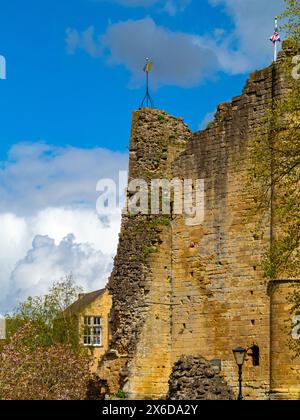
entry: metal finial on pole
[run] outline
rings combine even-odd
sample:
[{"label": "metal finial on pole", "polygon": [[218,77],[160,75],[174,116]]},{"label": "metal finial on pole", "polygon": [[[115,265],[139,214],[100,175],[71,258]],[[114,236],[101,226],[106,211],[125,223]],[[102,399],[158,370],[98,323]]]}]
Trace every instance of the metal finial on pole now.
[{"label": "metal finial on pole", "polygon": [[144,70],[146,74],[146,93],[141,105],[141,108],[146,107],[144,106],[149,107],[149,103],[151,108],[154,108],[154,103],[151,97],[149,87],[149,73],[151,72],[153,65],[153,64],[147,56],[146,61],[146,65],[144,66]]}]

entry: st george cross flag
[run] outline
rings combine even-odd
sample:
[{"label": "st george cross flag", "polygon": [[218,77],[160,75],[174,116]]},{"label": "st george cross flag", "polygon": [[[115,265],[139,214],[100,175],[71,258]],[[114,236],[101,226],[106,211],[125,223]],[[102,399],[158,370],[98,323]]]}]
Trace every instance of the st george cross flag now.
[{"label": "st george cross flag", "polygon": [[278,18],[275,18],[275,28],[274,33],[270,39],[275,45],[276,43],[277,42],[281,42],[281,38],[279,33],[278,24]]},{"label": "st george cross flag", "polygon": [[281,40],[279,32],[274,32],[273,36],[269,39],[275,44],[277,42],[281,42]]}]

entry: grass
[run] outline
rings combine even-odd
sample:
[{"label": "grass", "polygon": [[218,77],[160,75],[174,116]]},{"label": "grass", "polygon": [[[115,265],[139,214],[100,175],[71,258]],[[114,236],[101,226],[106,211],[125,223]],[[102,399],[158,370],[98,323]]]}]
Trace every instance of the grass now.
[{"label": "grass", "polygon": [[157,118],[157,119],[161,124],[165,122],[166,119],[164,115],[160,114],[159,114]]},{"label": "grass", "polygon": [[150,223],[150,228],[153,229],[160,226],[170,226],[170,219],[167,215],[166,217],[162,217],[158,219],[156,219]]},{"label": "grass", "polygon": [[151,255],[157,252],[157,249],[153,246],[149,246],[151,247],[146,247],[144,250],[144,254],[145,258],[146,258]]}]

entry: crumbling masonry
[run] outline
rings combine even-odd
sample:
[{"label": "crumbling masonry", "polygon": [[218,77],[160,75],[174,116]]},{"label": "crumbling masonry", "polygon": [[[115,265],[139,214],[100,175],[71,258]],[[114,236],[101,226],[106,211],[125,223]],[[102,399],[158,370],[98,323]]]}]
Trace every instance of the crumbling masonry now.
[{"label": "crumbling masonry", "polygon": [[[283,97],[287,88],[279,60],[278,64],[256,72],[250,76],[242,95],[219,107],[213,124],[204,131],[192,133],[183,121],[158,110],[144,109],[134,112],[130,146],[130,179],[142,178],[148,181],[158,178],[205,179],[205,217],[201,224],[187,224],[184,216],[123,216],[118,252],[108,287],[113,297],[111,316],[111,339],[110,350],[99,364],[100,376],[109,380],[112,391],[123,388],[131,398],[166,398],[169,391],[169,381],[174,365],[173,378],[182,356],[188,356],[186,360],[207,360],[218,366],[224,387],[222,395],[232,396],[231,390],[236,393],[237,371],[231,349],[240,346],[249,347],[255,344],[259,349],[259,366],[254,366],[250,357],[244,368],[245,397],[253,399],[300,398],[300,359],[292,359],[285,328],[289,313],[287,297],[292,285],[300,286],[297,281],[274,281],[268,284],[263,278],[260,266],[261,257],[270,241],[270,225],[266,223],[264,234],[258,237],[255,233],[257,217],[253,211],[253,195],[248,187],[249,154],[248,148],[251,137],[265,134],[267,129],[262,121],[273,97]],[[188,365],[183,377],[190,377]],[[171,378],[170,389],[175,393],[174,384]]]}]

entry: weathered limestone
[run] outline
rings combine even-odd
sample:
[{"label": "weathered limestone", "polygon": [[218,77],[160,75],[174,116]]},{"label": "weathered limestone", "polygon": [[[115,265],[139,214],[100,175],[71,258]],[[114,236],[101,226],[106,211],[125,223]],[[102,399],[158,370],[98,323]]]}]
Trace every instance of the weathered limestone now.
[{"label": "weathered limestone", "polygon": [[[170,274],[171,258],[171,221],[170,216],[125,215],[123,219],[118,250],[112,275],[108,286],[113,298],[113,307],[111,315],[111,325],[112,337],[110,346],[114,355],[108,355],[101,365],[100,372],[101,376],[109,379],[111,388],[114,393],[121,386],[131,395],[141,398],[149,396],[154,398],[166,394],[168,389],[167,380],[171,372],[170,347],[171,340],[170,331],[170,310],[171,288]],[[144,109],[135,112],[134,111],[130,147],[129,180],[142,178],[149,183],[152,179],[171,178],[171,163],[185,148],[191,132],[181,119],[172,117],[161,111]]]},{"label": "weathered limestone", "polygon": [[[282,329],[283,318],[290,316],[285,301],[286,291],[283,285],[272,296],[260,268],[260,260],[270,241],[270,223],[267,216],[264,231],[259,238],[255,230],[258,219],[254,211],[254,195],[248,183],[249,157],[249,143],[252,137],[265,135],[269,129],[263,124],[263,118],[273,99],[283,97],[287,88],[279,59],[279,64],[254,73],[250,77],[241,96],[235,98],[229,103],[220,105],[213,124],[207,130],[192,134],[183,122],[157,110],[143,109],[134,113],[130,150],[130,179],[143,178],[148,182],[154,178],[205,179],[205,218],[200,224],[188,225],[184,216],[124,216],[118,252],[109,285],[113,298],[111,351],[101,363],[100,376],[110,380],[112,388],[123,387],[131,398],[165,398],[168,392],[168,381],[173,368],[182,356],[190,356],[191,367],[199,356],[209,361],[218,360],[221,366],[221,375],[229,388],[237,392],[237,369],[231,350],[239,346],[250,347],[255,344],[260,350],[259,366],[254,366],[249,356],[244,368],[244,396],[249,399],[266,399],[277,394],[289,398],[300,397],[299,361],[292,361],[290,352],[286,351],[289,338]],[[179,395],[189,395],[188,388]]]}]

